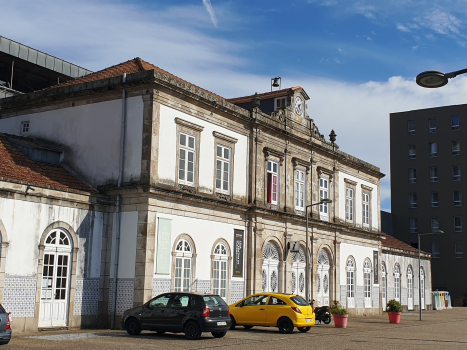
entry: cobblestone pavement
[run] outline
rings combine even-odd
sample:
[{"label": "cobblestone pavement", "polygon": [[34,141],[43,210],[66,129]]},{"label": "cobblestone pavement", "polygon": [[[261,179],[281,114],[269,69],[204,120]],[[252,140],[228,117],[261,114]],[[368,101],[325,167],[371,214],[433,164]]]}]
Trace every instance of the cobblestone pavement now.
[{"label": "cobblestone pavement", "polygon": [[375,317],[349,317],[347,329],[334,328],[333,322],[329,325],[316,325],[307,333],[280,334],[276,328],[256,327],[250,330],[244,330],[239,327],[234,331],[229,331],[223,339],[213,338],[210,333],[205,333],[201,339],[196,341],[187,341],[182,334],[169,334],[160,335],[150,332],[144,332],[138,336],[130,336],[124,331],[102,330],[50,331],[31,334],[14,335],[9,345],[1,347],[4,349],[110,349],[114,350],[125,349],[244,349],[252,350],[261,349],[376,349],[467,349],[467,308],[454,308],[450,310],[430,311],[425,312],[423,321],[419,321],[418,313],[402,313],[401,324],[389,324],[387,315]]}]

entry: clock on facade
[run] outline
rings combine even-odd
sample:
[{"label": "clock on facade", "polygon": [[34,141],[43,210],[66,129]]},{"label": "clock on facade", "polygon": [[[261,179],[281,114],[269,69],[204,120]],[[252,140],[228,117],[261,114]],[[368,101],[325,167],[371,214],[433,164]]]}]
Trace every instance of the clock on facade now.
[{"label": "clock on facade", "polygon": [[300,97],[296,97],[295,102],[295,112],[300,115],[303,115],[304,108],[303,104],[303,100]]}]

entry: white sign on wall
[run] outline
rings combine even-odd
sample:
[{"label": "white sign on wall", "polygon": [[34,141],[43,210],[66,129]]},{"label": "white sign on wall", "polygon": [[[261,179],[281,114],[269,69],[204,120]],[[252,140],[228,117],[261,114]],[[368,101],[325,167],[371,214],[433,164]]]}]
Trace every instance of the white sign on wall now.
[{"label": "white sign on wall", "polygon": [[171,243],[171,219],[158,218],[157,246],[156,257],[156,274],[170,274]]}]

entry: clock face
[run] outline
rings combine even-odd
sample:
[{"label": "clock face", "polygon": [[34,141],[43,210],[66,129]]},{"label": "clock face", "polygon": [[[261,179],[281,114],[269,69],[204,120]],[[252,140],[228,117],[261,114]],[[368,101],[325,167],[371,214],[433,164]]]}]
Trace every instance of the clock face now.
[{"label": "clock face", "polygon": [[300,115],[303,115],[304,107],[303,101],[300,97],[296,97],[295,102],[295,112]]}]

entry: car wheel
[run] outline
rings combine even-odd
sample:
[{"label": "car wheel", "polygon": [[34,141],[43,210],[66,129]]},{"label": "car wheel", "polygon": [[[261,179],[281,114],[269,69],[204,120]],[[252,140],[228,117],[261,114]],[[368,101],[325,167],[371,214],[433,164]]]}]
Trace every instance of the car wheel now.
[{"label": "car wheel", "polygon": [[139,323],[137,319],[135,318],[130,318],[126,323],[126,329],[129,335],[137,335],[141,333],[141,328]]},{"label": "car wheel", "polygon": [[243,327],[248,330],[253,328],[255,326],[251,325],[244,325]]},{"label": "car wheel", "polygon": [[227,333],[227,331],[221,331],[217,332],[211,332],[212,335],[216,338],[220,338],[224,337]]},{"label": "car wheel", "polygon": [[308,332],[311,328],[312,327],[297,327],[300,332],[304,333]]},{"label": "car wheel", "polygon": [[289,334],[293,332],[294,326],[292,322],[289,318],[285,317],[282,318],[278,320],[278,326],[280,333]]},{"label": "car wheel", "polygon": [[199,326],[196,322],[192,321],[188,321],[190,322],[187,322],[184,328],[185,335],[187,339],[191,340],[195,340],[200,338],[201,334],[201,330]]},{"label": "car wheel", "polygon": [[237,325],[234,317],[232,315],[230,316],[231,320],[231,324],[230,329],[231,330],[235,329],[236,325]]}]

